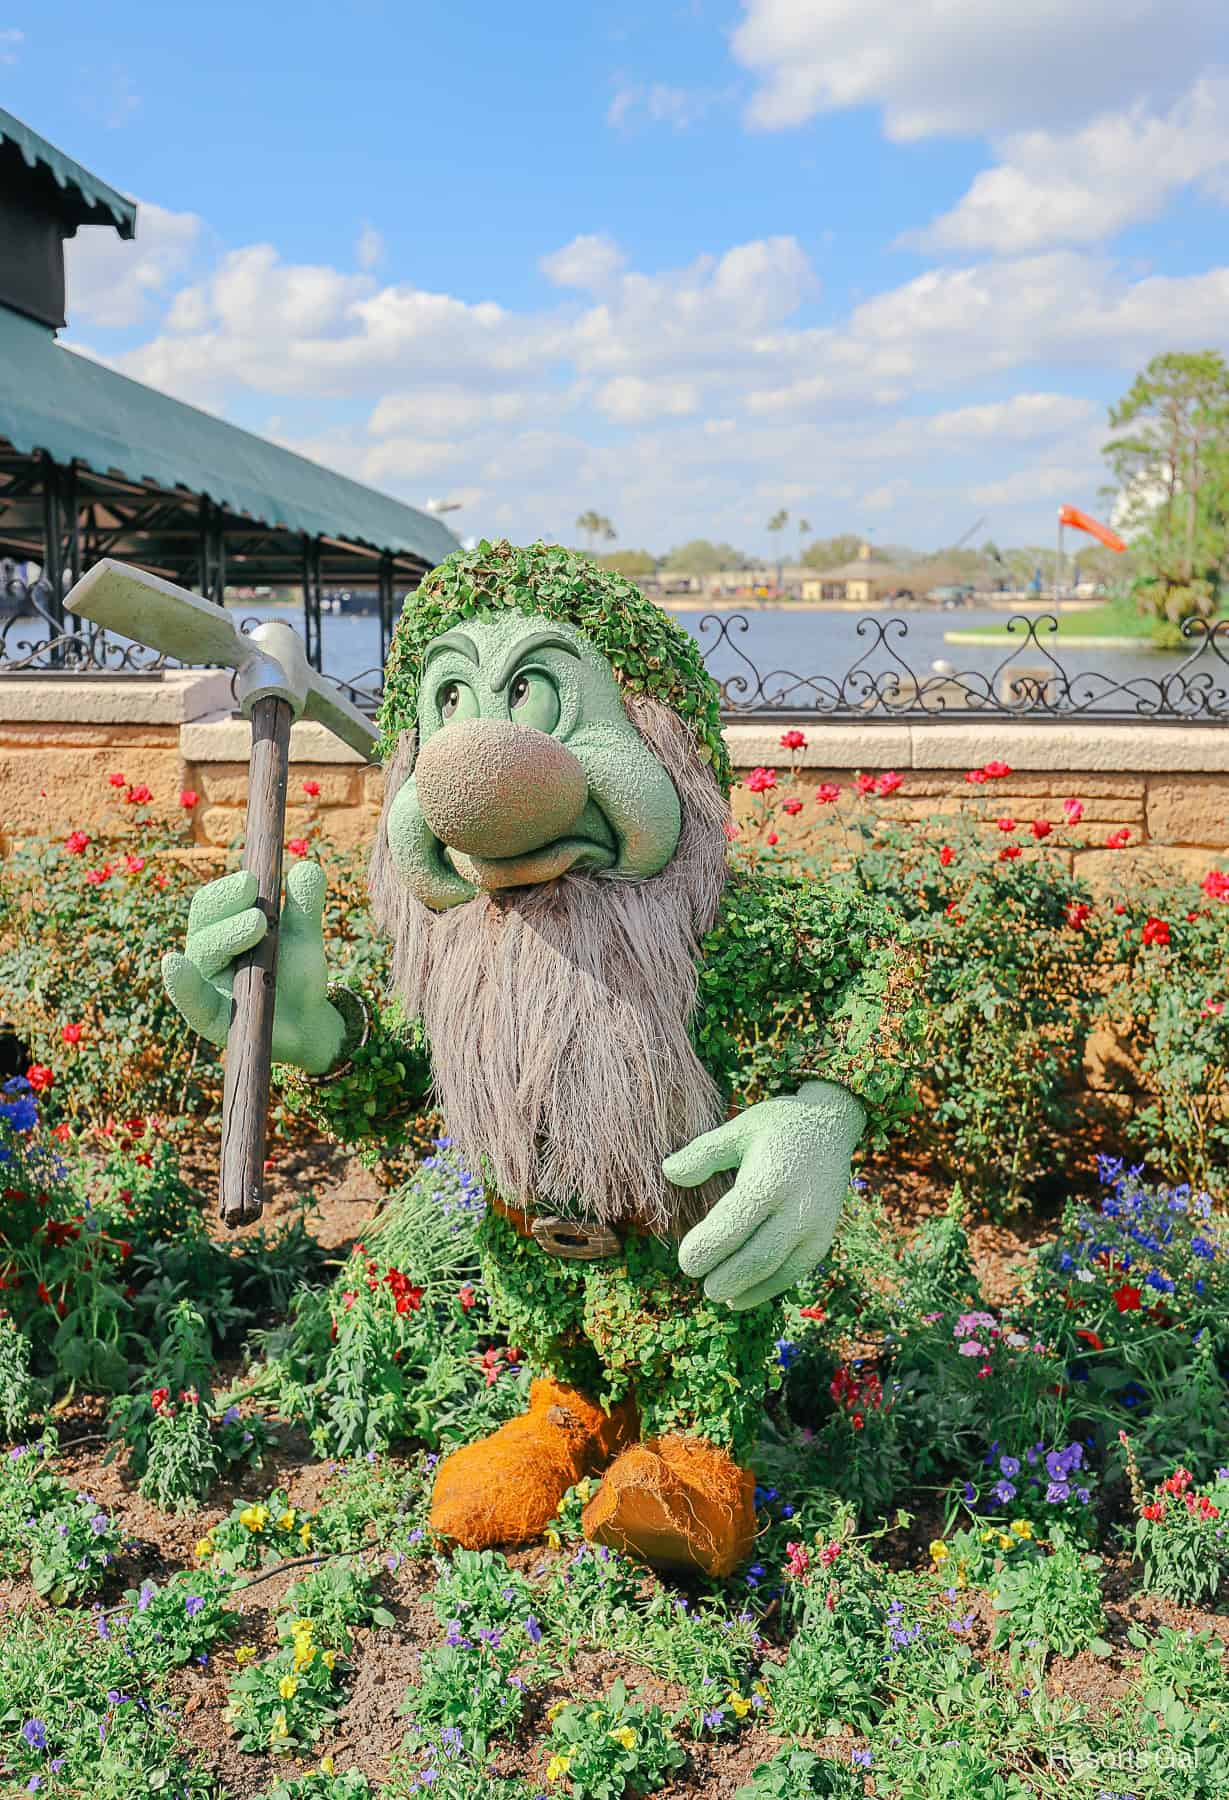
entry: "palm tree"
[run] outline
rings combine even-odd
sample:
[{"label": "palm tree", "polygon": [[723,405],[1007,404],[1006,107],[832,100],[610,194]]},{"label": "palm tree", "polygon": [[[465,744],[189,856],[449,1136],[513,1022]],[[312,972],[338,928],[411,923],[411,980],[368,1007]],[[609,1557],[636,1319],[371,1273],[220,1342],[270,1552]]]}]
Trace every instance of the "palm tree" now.
[{"label": "palm tree", "polygon": [[617,534],[610,520],[592,508],[577,517],[576,526],[587,537],[589,553],[593,553],[594,545],[599,538],[608,541],[615,541]]}]

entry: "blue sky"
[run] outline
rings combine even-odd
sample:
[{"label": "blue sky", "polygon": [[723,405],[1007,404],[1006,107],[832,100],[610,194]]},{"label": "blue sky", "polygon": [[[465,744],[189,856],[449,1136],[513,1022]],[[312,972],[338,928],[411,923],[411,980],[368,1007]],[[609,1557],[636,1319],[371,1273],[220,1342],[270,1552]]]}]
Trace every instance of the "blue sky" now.
[{"label": "blue sky", "polygon": [[215,4],[209,9],[1,0],[0,102],[142,203],[136,244],[88,230],[70,248],[70,344],[420,504],[430,495],[461,498],[460,531],[573,537],[576,513],[594,506],[614,520],[620,543],[660,549],[697,534],[768,550],[765,520],[782,504],[821,535],[847,528],[927,548],[957,537],[978,518],[1001,543],[1049,541],[1059,502],[1097,506],[1106,408],[1156,350],[1225,345],[1229,316],[1229,37],[1221,0],[1040,0],[1008,14],[998,0],[706,0],[580,7],[560,4]]}]

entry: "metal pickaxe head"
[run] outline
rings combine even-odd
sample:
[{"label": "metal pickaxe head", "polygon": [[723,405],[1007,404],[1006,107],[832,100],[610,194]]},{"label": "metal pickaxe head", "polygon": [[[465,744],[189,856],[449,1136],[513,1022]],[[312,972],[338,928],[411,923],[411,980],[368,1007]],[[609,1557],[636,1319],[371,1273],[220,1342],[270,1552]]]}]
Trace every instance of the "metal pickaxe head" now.
[{"label": "metal pickaxe head", "polygon": [[368,760],[379,737],[371,722],[339,692],[335,684],[309,666],[301,638],[288,624],[272,620],[245,635],[224,609],[170,582],[119,562],[103,559],[74,586],[64,603],[71,611],[186,664],[224,665],[236,670],[235,698],[253,727],[243,865],[256,877],[256,905],[266,918],[266,932],[257,945],[234,962],[231,1015],[226,1047],[220,1187],[222,1217],[232,1226],[256,1219],[262,1208],[290,730],[295,718],[316,720]]},{"label": "metal pickaxe head", "polygon": [[101,559],[76,583],[64,601],[69,610],[187,665],[221,665],[237,671],[236,696],[240,711],[249,718],[258,699],[275,697],[287,701],[293,718],[318,721],[359,754],[369,759],[379,736],[371,721],[346,699],[334,682],[309,666],[301,636],[285,621],[269,621],[244,634],[227,610],[167,580],[113,559]]}]

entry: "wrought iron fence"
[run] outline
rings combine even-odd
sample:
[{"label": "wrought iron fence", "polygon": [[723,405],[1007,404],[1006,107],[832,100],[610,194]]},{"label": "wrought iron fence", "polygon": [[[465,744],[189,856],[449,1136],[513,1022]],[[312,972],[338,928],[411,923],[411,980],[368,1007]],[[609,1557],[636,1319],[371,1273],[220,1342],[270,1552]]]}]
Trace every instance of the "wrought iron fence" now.
[{"label": "wrought iron fence", "polygon": [[[1118,671],[1074,667],[1059,654],[1059,622],[1055,615],[1014,615],[1004,622],[1002,654],[988,668],[956,670],[943,660],[923,669],[911,656],[909,618],[866,615],[854,627],[861,649],[848,667],[804,674],[755,662],[753,626],[747,615],[708,613],[698,621],[697,634],[706,663],[719,688],[723,713],[728,721],[831,719],[1093,718],[1101,722],[1150,720],[1210,724],[1229,720],[1229,620],[1187,620],[1182,628],[1183,646],[1174,652],[1151,652]],[[0,566],[0,674],[54,673],[148,675],[170,666],[165,658],[67,614],[45,582],[29,583]],[[379,701],[383,674],[377,665],[338,682],[357,704],[374,709]]]}]

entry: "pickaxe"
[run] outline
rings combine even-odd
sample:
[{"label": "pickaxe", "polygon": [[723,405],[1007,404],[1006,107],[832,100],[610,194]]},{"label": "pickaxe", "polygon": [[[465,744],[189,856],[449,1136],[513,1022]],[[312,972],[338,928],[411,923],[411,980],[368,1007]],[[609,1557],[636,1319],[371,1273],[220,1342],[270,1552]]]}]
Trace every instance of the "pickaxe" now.
[{"label": "pickaxe", "polygon": [[76,583],[64,602],[72,612],[187,665],[219,665],[235,669],[235,699],[252,732],[243,866],[257,877],[257,905],[269,924],[260,944],[236,959],[226,1048],[220,1178],[220,1207],[223,1220],[232,1227],[258,1218],[262,1211],[290,728],[295,718],[315,719],[369,761],[379,733],[331,681],[309,666],[302,640],[289,624],[269,620],[246,635],[225,609],[155,575],[111,559],[103,559]]}]

